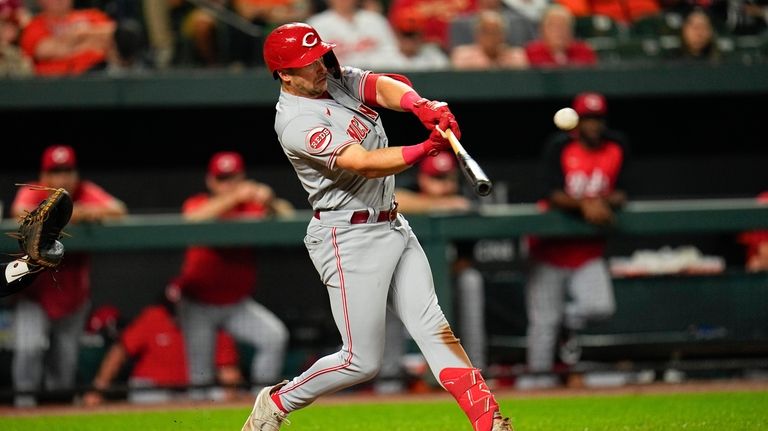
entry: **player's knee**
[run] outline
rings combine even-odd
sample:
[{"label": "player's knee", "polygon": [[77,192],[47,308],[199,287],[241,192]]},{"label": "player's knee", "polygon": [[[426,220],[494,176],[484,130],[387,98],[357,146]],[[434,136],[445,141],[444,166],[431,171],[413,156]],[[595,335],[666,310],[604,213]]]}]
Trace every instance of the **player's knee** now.
[{"label": "player's knee", "polygon": [[363,382],[368,381],[376,377],[380,371],[381,367],[381,362],[376,363],[372,363],[360,364],[358,368],[358,382]]}]

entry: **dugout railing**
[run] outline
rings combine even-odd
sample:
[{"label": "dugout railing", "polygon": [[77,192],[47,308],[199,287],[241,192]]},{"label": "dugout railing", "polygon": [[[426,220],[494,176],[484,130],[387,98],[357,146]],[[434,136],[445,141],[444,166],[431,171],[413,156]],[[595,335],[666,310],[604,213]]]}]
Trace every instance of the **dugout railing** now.
[{"label": "dugout railing", "polygon": [[[697,275],[666,275],[615,279],[618,312],[612,319],[593,326],[580,337],[588,358],[598,358],[610,368],[629,360],[642,369],[668,367],[672,362],[679,368],[716,369],[768,368],[768,273],[746,273],[742,267],[732,266],[717,274]],[[720,235],[735,238],[740,231],[768,228],[768,205],[760,205],[750,198],[678,201],[635,201],[618,213],[616,225],[606,230],[585,223],[580,218],[561,212],[541,213],[534,204],[484,206],[474,213],[408,217],[430,259],[441,304],[448,318],[453,319],[453,299],[447,250],[453,242],[486,239],[518,239],[526,235],[552,236],[605,234],[624,238],[688,234],[695,236]],[[299,211],[294,217],[259,221],[184,222],[178,214],[132,215],[120,221],[69,226],[66,231],[72,236],[65,239],[68,252],[89,251],[100,254],[183,249],[187,245],[252,246],[267,250],[278,248],[301,250],[310,211]],[[506,271],[486,273],[487,315],[491,361],[495,363],[522,363],[524,356],[525,312],[523,298],[524,273],[516,267]],[[14,240],[0,241],[0,253],[17,252]],[[14,220],[5,220],[0,225],[2,232],[14,231],[16,224]]]}]

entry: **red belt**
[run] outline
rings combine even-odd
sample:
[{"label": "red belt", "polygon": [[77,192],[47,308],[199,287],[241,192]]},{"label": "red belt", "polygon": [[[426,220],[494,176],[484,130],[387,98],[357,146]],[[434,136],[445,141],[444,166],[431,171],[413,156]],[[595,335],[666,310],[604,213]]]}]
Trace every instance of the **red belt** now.
[{"label": "red belt", "polygon": [[[359,210],[352,213],[349,223],[352,224],[361,224],[368,223],[369,217],[369,210]],[[375,222],[395,221],[398,213],[396,205],[395,208],[387,211],[381,211],[378,216]],[[319,220],[320,218],[321,211],[317,210],[314,213],[314,217]]]}]

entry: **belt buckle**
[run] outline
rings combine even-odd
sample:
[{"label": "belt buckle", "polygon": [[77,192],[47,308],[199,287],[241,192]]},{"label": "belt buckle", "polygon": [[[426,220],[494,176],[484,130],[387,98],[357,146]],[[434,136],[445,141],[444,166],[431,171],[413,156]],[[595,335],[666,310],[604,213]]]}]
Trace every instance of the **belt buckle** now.
[{"label": "belt buckle", "polygon": [[388,217],[388,221],[391,222],[395,221],[397,217],[397,214],[398,202],[396,201],[393,202],[393,207],[389,210]]}]

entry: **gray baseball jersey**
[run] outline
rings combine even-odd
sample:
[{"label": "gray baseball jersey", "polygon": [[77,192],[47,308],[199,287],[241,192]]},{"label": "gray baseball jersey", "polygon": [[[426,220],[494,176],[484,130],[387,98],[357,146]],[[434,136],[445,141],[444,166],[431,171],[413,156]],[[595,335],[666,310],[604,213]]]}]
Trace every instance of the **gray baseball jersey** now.
[{"label": "gray baseball jersey", "polygon": [[363,209],[367,208],[386,209],[390,207],[393,195],[394,177],[368,179],[335,167],[336,158],[342,149],[353,144],[360,144],[368,150],[386,147],[388,142],[379,114],[362,102],[362,90],[369,73],[356,68],[344,67],[340,81],[329,76],[328,83],[328,92],[331,98],[310,99],[281,92],[277,107],[275,129],[284,151],[291,162],[304,188],[309,194],[308,200],[314,210]]},{"label": "gray baseball jersey", "polygon": [[[381,367],[384,350],[385,316],[388,307],[400,319],[419,346],[436,378],[446,368],[470,368],[471,364],[438,304],[428,260],[406,219],[401,215],[387,221],[378,222],[377,212],[391,208],[395,176],[368,179],[337,167],[335,161],[343,148],[358,143],[368,150],[383,148],[389,145],[378,113],[363,104],[362,92],[369,72],[344,67],[340,80],[328,75],[328,97],[317,99],[298,97],[282,92],[278,103],[275,127],[280,142],[309,196],[309,201],[316,213],[309,224],[304,242],[314,265],[328,292],[331,310],[342,341],[341,350],[320,359],[276,393],[287,412],[305,407],[321,396],[373,378]],[[351,222],[352,212],[369,210],[368,222]]]}]

